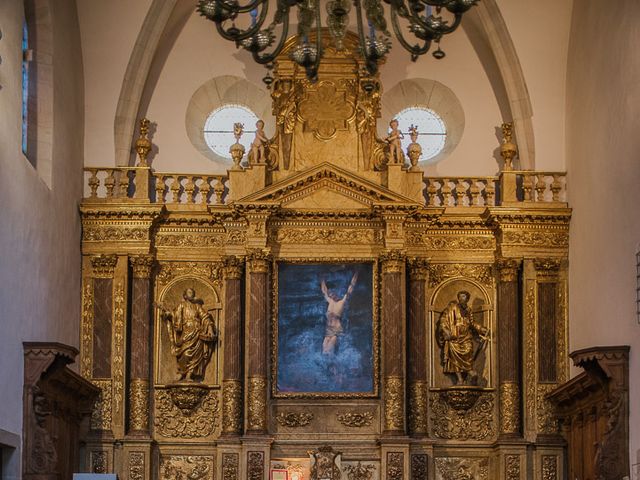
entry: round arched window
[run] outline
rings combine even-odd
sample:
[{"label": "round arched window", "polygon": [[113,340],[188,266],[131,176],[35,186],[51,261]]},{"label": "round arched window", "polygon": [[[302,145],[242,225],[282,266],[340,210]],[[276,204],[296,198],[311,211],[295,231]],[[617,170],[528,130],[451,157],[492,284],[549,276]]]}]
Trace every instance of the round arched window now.
[{"label": "round arched window", "polygon": [[399,122],[399,127],[404,136],[402,143],[402,149],[406,152],[408,147],[411,142],[409,128],[416,125],[418,133],[417,143],[421,144],[422,150],[422,155],[420,160],[428,162],[442,151],[445,145],[447,133],[446,126],[443,120],[437,113],[430,109],[422,107],[411,107],[401,110],[394,118]]},{"label": "round arched window", "polygon": [[215,154],[227,159],[231,159],[231,155],[229,151],[230,146],[236,142],[233,129],[234,123],[242,123],[245,129],[240,141],[247,152],[250,150],[250,145],[253,139],[252,133],[255,133],[255,125],[258,120],[257,115],[252,111],[244,106],[236,104],[226,104],[213,111],[208,117],[205,123],[203,133],[207,145]]}]

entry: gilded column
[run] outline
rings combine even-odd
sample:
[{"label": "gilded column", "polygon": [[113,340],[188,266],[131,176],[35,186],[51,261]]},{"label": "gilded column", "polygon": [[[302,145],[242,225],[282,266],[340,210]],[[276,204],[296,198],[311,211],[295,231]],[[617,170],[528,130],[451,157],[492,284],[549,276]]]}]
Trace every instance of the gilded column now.
[{"label": "gilded column", "polygon": [[153,255],[144,254],[130,257],[133,278],[131,289],[132,294],[131,305],[129,384],[129,434],[148,436],[149,432],[150,353],[151,338],[150,337],[152,317],[151,312],[152,297],[151,276],[154,260]]},{"label": "gilded column", "polygon": [[248,360],[247,433],[252,434],[265,434],[267,428],[266,421],[267,407],[266,403],[267,395],[267,370],[268,360],[267,356],[268,332],[268,308],[269,304],[268,291],[269,254],[261,250],[254,250],[248,258],[249,308],[247,326],[247,342],[246,349]]},{"label": "gilded column", "polygon": [[243,261],[236,257],[232,256],[225,259],[224,272],[225,276],[224,319],[224,337],[223,341],[224,363],[222,387],[223,409],[222,434],[226,436],[238,436],[242,434],[243,411],[242,406],[243,400],[242,377],[242,295],[241,281],[243,270]]},{"label": "gilded column", "polygon": [[112,366],[112,327],[114,296],[113,291],[114,275],[118,259],[116,254],[103,254],[90,257],[92,269],[93,305],[93,322],[91,352],[91,367],[90,376],[93,383],[99,387],[101,391],[99,397],[94,406],[91,419],[91,429],[96,430],[111,430],[113,417]]},{"label": "gilded column", "polygon": [[404,397],[404,353],[403,340],[405,336],[403,325],[403,313],[404,297],[402,289],[404,264],[405,258],[399,250],[391,250],[381,256],[382,272],[382,338],[383,343],[384,429],[385,435],[404,435],[405,431],[404,415],[405,410]]},{"label": "gilded column", "polygon": [[559,431],[553,408],[546,396],[549,392],[556,388],[562,376],[561,372],[566,367],[562,365],[562,359],[567,357],[562,353],[566,351],[565,334],[562,319],[560,301],[560,295],[562,291],[559,279],[560,268],[562,263],[558,258],[535,259],[534,264],[537,275],[537,343],[537,377],[536,400],[536,428],[538,435],[549,436],[558,435]]},{"label": "gilded column", "polygon": [[409,430],[412,435],[421,436],[427,434],[427,399],[429,358],[427,352],[427,316],[426,283],[428,279],[428,262],[424,259],[415,258],[409,262],[409,280],[408,329],[407,337],[408,341],[408,376]]},{"label": "gilded column", "polygon": [[498,348],[500,407],[500,434],[508,436],[517,436],[521,435],[520,378],[521,365],[520,352],[521,325],[519,317],[518,274],[521,260],[511,259],[500,259],[497,264],[499,282],[498,283]]}]

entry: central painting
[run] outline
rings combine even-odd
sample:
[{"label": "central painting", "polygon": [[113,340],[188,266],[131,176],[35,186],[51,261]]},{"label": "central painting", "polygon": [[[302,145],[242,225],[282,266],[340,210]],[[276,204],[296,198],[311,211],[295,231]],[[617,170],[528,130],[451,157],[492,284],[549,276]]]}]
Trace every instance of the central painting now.
[{"label": "central painting", "polygon": [[279,262],[274,276],[276,297],[274,321],[274,369],[273,394],[279,397],[331,397],[372,396],[377,394],[377,313],[376,270],[373,262],[318,263],[304,262]]}]

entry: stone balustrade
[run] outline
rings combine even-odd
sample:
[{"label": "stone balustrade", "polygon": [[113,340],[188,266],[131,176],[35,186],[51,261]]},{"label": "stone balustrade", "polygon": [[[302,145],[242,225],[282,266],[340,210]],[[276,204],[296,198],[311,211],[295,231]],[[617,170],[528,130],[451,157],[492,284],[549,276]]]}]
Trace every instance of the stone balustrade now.
[{"label": "stone balustrade", "polygon": [[425,177],[424,182],[426,187],[424,191],[427,206],[442,206],[446,207],[467,206],[495,206],[495,202],[497,177]]},{"label": "stone balustrade", "polygon": [[[106,202],[139,201],[170,205],[222,205],[227,203],[233,190],[233,183],[242,180],[241,175],[230,179],[228,175],[157,172],[148,167],[85,167],[84,200],[88,202]],[[558,172],[509,170],[501,172],[499,176],[467,176],[423,177],[423,194],[426,207],[488,207],[526,203],[566,205],[567,199],[566,173]]]},{"label": "stone balustrade", "polygon": [[227,183],[229,178],[225,175],[172,173],[167,172],[160,173],[154,172],[148,167],[87,167],[83,169],[85,174],[84,201],[114,202],[142,200],[154,203],[167,204],[217,205],[225,203],[228,191]]}]

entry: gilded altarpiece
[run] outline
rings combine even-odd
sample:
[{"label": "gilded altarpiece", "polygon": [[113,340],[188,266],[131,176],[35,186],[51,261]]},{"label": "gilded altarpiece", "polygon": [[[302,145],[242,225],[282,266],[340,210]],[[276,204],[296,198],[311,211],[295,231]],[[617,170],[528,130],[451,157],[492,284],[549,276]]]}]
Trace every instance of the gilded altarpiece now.
[{"label": "gilded altarpiece", "polygon": [[[80,372],[100,389],[86,442],[85,471],[114,471],[123,479],[176,479],[268,480],[271,469],[297,480],[309,480],[323,452],[340,452],[341,461],[332,468],[332,477],[353,480],[562,479],[563,445],[547,393],[567,379],[567,269],[569,209],[564,201],[564,174],[505,169],[496,177],[429,178],[419,169],[389,160],[388,146],[375,135],[382,89],[378,78],[365,75],[354,36],[348,34],[344,51],[327,47],[317,83],[311,85],[285,54],[276,62],[272,93],[277,129],[262,163],[239,158],[226,175],[164,174],[145,166],[86,170],[88,194],[81,204],[84,248]],[[314,265],[281,282],[287,265]],[[295,372],[298,365],[312,365],[304,372]]]}]

